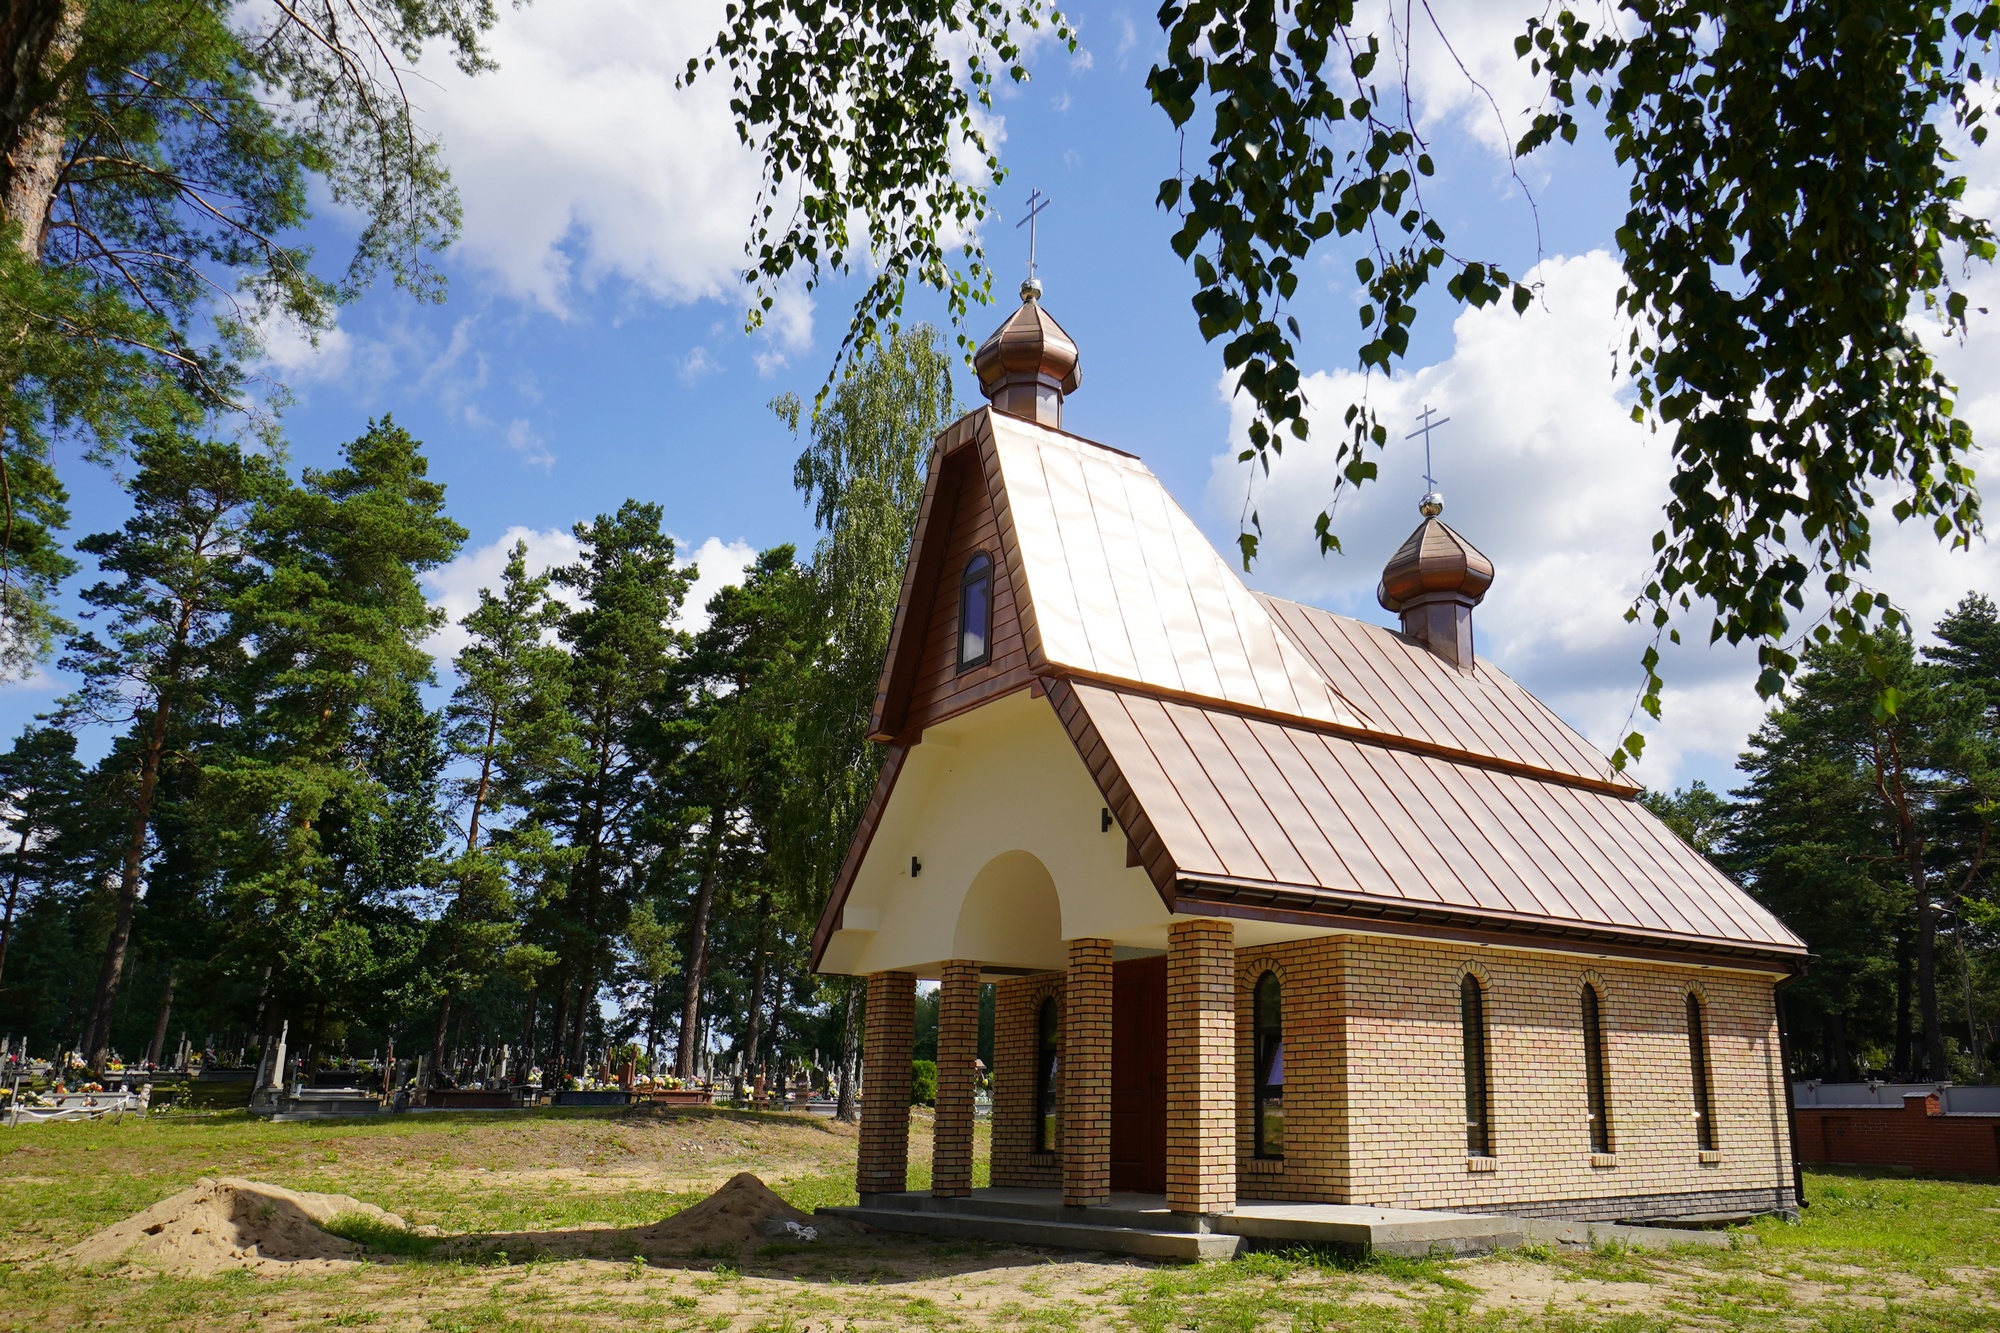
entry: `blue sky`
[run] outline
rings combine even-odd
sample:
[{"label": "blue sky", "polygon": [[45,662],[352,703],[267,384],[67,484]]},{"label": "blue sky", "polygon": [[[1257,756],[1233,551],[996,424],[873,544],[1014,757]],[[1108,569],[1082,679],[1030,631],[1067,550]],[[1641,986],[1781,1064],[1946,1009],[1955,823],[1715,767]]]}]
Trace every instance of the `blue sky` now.
[{"label": "blue sky", "polygon": [[[656,501],[711,587],[756,548],[813,538],[789,471],[798,447],[765,405],[778,392],[814,393],[844,331],[850,287],[788,294],[771,328],[745,336],[739,270],[757,169],[731,128],[720,81],[677,93],[672,76],[714,28],[720,6],[701,0],[544,0],[503,11],[492,45],[501,69],[470,81],[436,60],[418,96],[465,196],[466,233],[446,259],[450,299],[426,307],[385,286],[348,308],[317,350],[277,329],[267,370],[297,397],[284,422],[296,461],[323,465],[374,416],[390,413],[422,439],[470,540],[464,557],[432,583],[438,603],[461,615],[519,534],[546,560],[563,558],[567,528],[632,496]],[[1354,249],[1328,245],[1298,299],[1318,442],[1293,449],[1255,495],[1268,552],[1250,581],[1272,591],[1380,620],[1371,595],[1381,563],[1415,521],[1422,453],[1400,446],[1383,461],[1383,481],[1343,501],[1337,517],[1349,554],[1323,559],[1311,548],[1311,523],[1332,490],[1327,450],[1346,404],[1362,393],[1395,424],[1428,402],[1453,419],[1436,438],[1448,519],[1497,562],[1496,589],[1476,617],[1480,648],[1606,746],[1623,732],[1642,646],[1618,615],[1641,580],[1665,485],[1665,443],[1629,423],[1629,390],[1611,374],[1616,266],[1606,254],[1627,188],[1601,142],[1588,137],[1511,172],[1500,151],[1533,89],[1510,49],[1530,6],[1457,3],[1434,6],[1511,125],[1506,129],[1433,38],[1412,43],[1413,91],[1442,170],[1429,197],[1460,249],[1540,277],[1545,299],[1529,316],[1456,312],[1441,298],[1423,311],[1408,372],[1367,383],[1354,375]],[[1227,398],[1219,354],[1200,340],[1188,302],[1193,280],[1166,244],[1173,222],[1152,203],[1182,144],[1142,87],[1160,40],[1150,7],[1081,4],[1082,54],[1038,47],[1031,84],[1006,90],[992,122],[1010,175],[986,238],[1001,301],[971,318],[975,341],[1006,315],[1025,264],[1025,236],[1012,225],[1030,187],[1050,194],[1039,251],[1047,305],[1082,347],[1083,385],[1066,410],[1067,428],[1140,454],[1220,547],[1232,545],[1249,477],[1232,459],[1248,420]],[[1758,712],[1745,654],[1691,649],[1672,656],[1667,717],[1641,775],[1648,782],[1723,781]],[[1945,555],[1918,534],[1895,535],[1878,562],[1881,587],[1932,618],[1971,586],[1993,587],[1990,554]],[[1948,355],[1976,429],[2000,428],[1984,332]],[[79,535],[118,522],[122,503],[112,478],[66,459]],[[52,675],[0,691],[0,725],[10,732],[51,703],[62,683]],[[319,251],[334,261],[352,236],[338,215],[314,224]],[[1975,199],[1991,199],[1990,170],[1975,158]]]}]

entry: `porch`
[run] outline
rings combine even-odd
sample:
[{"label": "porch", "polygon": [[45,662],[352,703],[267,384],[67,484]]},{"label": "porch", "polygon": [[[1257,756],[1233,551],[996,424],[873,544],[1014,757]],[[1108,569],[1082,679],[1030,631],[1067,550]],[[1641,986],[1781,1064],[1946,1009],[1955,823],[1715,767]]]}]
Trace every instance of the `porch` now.
[{"label": "porch", "polygon": [[948,1197],[910,1191],[869,1196],[860,1206],[823,1208],[818,1212],[889,1231],[1175,1260],[1228,1259],[1253,1248],[1315,1247],[1357,1255],[1379,1254],[1411,1257],[1483,1254],[1531,1243],[1587,1246],[1612,1242],[1649,1250],[1689,1244],[1726,1247],[1733,1242],[1726,1232],[1442,1211],[1246,1200],[1212,1214],[1176,1212],[1161,1194],[1113,1193],[1085,1206],[1064,1205],[1060,1189],[990,1188]]}]

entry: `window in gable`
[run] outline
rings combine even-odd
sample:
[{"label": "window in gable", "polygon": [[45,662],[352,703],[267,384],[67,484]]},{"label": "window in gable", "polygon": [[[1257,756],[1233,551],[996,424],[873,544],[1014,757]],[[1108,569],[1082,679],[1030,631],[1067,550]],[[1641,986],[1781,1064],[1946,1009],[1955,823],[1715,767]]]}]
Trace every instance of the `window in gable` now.
[{"label": "window in gable", "polygon": [[976,552],[967,561],[961,578],[958,665],[960,671],[983,665],[990,660],[993,580],[991,558],[984,552]]}]

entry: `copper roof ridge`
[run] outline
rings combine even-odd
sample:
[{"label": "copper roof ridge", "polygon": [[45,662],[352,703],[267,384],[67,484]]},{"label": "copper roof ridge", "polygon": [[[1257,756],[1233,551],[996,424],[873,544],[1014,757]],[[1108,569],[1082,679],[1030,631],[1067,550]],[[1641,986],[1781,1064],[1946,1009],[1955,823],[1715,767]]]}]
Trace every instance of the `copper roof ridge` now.
[{"label": "copper roof ridge", "polygon": [[[1396,750],[1542,782],[1634,800],[1643,789],[1639,785],[1594,778],[1370,728],[1357,727],[1162,686],[1158,686],[1058,663],[1049,663],[1036,673],[1045,677],[1066,678],[1112,690],[1227,713],[1336,736],[1385,749]],[[1329,681],[1328,692],[1346,702]]]},{"label": "copper roof ridge", "polygon": [[1061,427],[1048,425],[1000,411],[988,403],[967,413],[967,417],[979,411],[986,411],[1005,418],[1010,425],[1024,426],[1111,453],[1131,460],[1137,463],[1151,475],[1155,475],[1138,454],[1071,432]]},{"label": "copper roof ridge", "polygon": [[[1674,951],[1801,961],[1809,955],[1807,946],[1743,940],[1604,923],[1590,923],[1494,909],[1443,906],[1353,891],[1331,890],[1318,886],[1210,875],[1176,877],[1176,900],[1237,905],[1298,918],[1329,918],[1493,932],[1598,945],[1629,943]],[[1246,901],[1245,895],[1263,895],[1268,902]]]},{"label": "copper roof ridge", "polygon": [[[1416,649],[1423,650],[1423,645],[1400,629],[1360,617],[1335,611],[1309,603],[1253,589],[1252,595],[1268,603],[1276,603],[1340,620],[1371,630],[1379,631]],[[1503,669],[1484,656],[1475,655],[1475,664],[1512,685],[1567,727],[1568,723],[1553,713],[1547,704]],[[1484,766],[1495,767],[1518,766],[1522,773],[1557,774],[1563,771],[1545,769],[1492,755]],[[1635,782],[1619,783],[1615,777],[1594,779],[1611,784],[1620,793],[1636,796],[1644,788]],[[1566,775],[1572,785],[1593,780],[1582,774],[1571,773]],[[1618,771],[1606,759],[1605,764],[1615,775]],[[1358,714],[1366,716],[1366,711],[1350,704]],[[1414,741],[1415,745],[1429,745],[1435,742]],[[1588,741],[1579,734],[1577,739]],[[1479,752],[1465,752],[1474,756]]]}]

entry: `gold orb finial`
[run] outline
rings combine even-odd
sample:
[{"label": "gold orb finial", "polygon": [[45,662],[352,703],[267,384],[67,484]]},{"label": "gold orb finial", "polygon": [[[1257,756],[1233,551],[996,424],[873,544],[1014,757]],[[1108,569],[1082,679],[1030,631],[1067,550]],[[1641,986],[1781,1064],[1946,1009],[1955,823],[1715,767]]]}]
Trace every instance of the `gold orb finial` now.
[{"label": "gold orb finial", "polygon": [[1434,490],[1430,490],[1422,497],[1419,508],[1422,515],[1427,518],[1434,518],[1439,516],[1442,512],[1444,505],[1442,494]]}]

